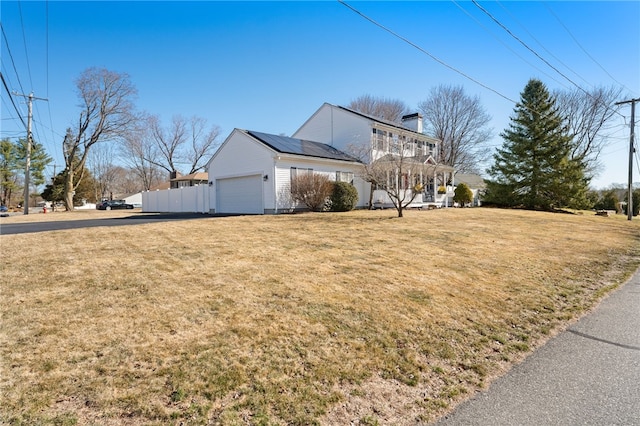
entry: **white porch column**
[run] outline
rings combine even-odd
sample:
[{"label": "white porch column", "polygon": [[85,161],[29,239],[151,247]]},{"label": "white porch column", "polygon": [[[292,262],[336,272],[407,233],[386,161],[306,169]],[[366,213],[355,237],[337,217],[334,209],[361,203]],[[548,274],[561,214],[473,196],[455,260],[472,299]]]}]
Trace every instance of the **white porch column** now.
[{"label": "white porch column", "polygon": [[433,175],[433,186],[432,193],[433,191],[432,198],[435,203],[437,199],[437,170],[434,166]]},{"label": "white porch column", "polygon": [[444,174],[444,186],[446,191],[445,196],[445,208],[448,208],[448,186],[449,174],[450,173],[446,172]]}]

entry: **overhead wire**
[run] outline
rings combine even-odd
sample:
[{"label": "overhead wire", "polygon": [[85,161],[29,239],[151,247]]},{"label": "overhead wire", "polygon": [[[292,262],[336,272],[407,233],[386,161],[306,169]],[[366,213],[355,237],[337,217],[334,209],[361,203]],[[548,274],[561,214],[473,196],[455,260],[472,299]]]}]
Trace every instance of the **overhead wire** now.
[{"label": "overhead wire", "polygon": [[[3,112],[1,120],[4,122],[18,122],[20,118],[12,110],[12,105],[6,97],[2,95],[1,100],[2,104]],[[2,138],[4,138],[8,135],[14,133],[24,134],[24,130],[18,130],[8,131],[3,128],[2,134]],[[16,127],[20,128],[20,123],[18,123]]]},{"label": "overhead wire", "polygon": [[630,92],[638,93],[627,87],[625,84],[621,83],[612,75],[586,50],[569,29],[564,23],[551,8],[546,1],[542,1],[542,2],[549,12],[558,22],[571,38],[580,49],[604,72],[616,83]]},{"label": "overhead wire", "polygon": [[470,18],[473,20],[488,33],[497,41],[500,43],[508,50],[527,64],[556,82],[566,88],[564,84],[529,61],[509,46],[495,35],[483,24],[475,17],[468,11],[464,8],[455,0],[451,0],[454,4]]},{"label": "overhead wire", "polygon": [[[51,132],[51,142],[43,130],[47,128],[39,117],[43,117],[38,102],[35,102],[32,111],[32,133],[34,140],[42,144],[46,144],[48,150],[57,151],[55,141],[56,137],[53,131],[53,121],[49,102],[47,102],[47,107]],[[3,69],[5,63],[10,62],[21,92],[21,96],[29,96],[34,90],[27,92],[20,77],[21,75],[18,69],[14,55],[14,51],[11,47],[4,24],[0,21],[2,36],[10,61],[3,61]],[[29,82],[33,89],[34,85],[32,75],[32,69],[27,40],[24,16],[21,4],[19,0],[17,3],[20,20],[22,38]],[[15,103],[13,96],[19,94],[11,90],[11,82],[8,73],[4,73],[2,83],[24,128],[28,130],[28,126],[25,122],[26,113],[22,112],[20,107]],[[47,97],[48,99],[49,76],[48,53],[49,55],[48,22],[49,14],[47,1],[45,6],[46,24],[46,64],[44,68],[46,69],[46,83]],[[6,129],[2,133],[7,134]]]},{"label": "overhead wire", "polygon": [[22,85],[15,63],[8,41],[4,28],[4,26],[0,20],[0,28],[2,31],[3,41],[4,39],[5,43],[9,57],[18,81],[18,84],[22,92],[24,93],[25,91]]},{"label": "overhead wire", "polygon": [[[343,0],[337,0],[337,1],[368,21],[397,38],[413,47],[431,58],[435,61],[449,69],[459,74],[478,85],[490,91],[517,106],[521,104],[520,103],[496,90],[489,86],[470,76],[464,72],[450,65],[429,52],[425,49],[416,44],[380,23],[366,15],[347,3]],[[544,113],[535,110],[530,107],[526,107],[528,111],[539,114],[544,117]]]},{"label": "overhead wire", "polygon": [[7,93],[16,112],[18,117],[22,123],[25,129],[26,131],[28,127],[23,118],[14,100],[11,92],[8,86],[4,77],[4,73],[0,72],[0,78],[2,82],[4,88]]},{"label": "overhead wire", "polygon": [[495,0],[498,5],[517,23],[518,23],[529,36],[546,52],[554,59],[579,78],[585,83],[590,86],[592,86],[587,80],[566,64],[559,58],[555,55],[548,49],[513,15],[499,0]]},{"label": "overhead wire", "polygon": [[27,45],[25,29],[23,17],[21,3],[20,1],[17,2],[18,6],[19,12],[22,32],[24,48],[25,52],[25,56],[27,67],[28,74],[32,89],[34,87],[32,77],[31,69],[30,65],[28,52]]},{"label": "overhead wire", "polygon": [[[504,30],[512,37],[537,57],[543,62],[563,77],[572,84],[578,89],[583,92],[588,96],[594,98],[590,93],[564,74],[548,61],[523,41],[516,35],[507,27],[503,24],[496,18],[487,10],[483,7],[475,0],[471,0],[474,5],[484,13],[499,26]],[[604,106],[608,109],[612,109],[615,114],[622,115],[617,109],[603,103]]]},{"label": "overhead wire", "polygon": [[522,40],[496,18],[487,10],[483,7],[475,0],[471,0],[473,4],[489,17],[492,20],[523,46],[537,57],[543,62],[563,77],[568,81],[579,89],[587,93],[585,90],[572,80],[559,70]]},{"label": "overhead wire", "polygon": [[[46,0],[45,5],[46,29],[45,33],[46,35],[46,50],[45,48],[46,56],[46,98],[49,99],[49,86],[50,78],[49,55],[49,0]],[[55,135],[52,117],[51,108],[51,101],[48,101],[47,104],[48,114],[53,146],[54,146],[54,151],[57,155],[59,149],[61,154],[61,149],[55,142]]]},{"label": "overhead wire", "polygon": [[418,50],[440,64],[453,71],[459,74],[482,87],[494,93],[504,99],[516,104],[516,101],[494,89],[452,66],[432,54],[418,45],[390,29],[379,23],[350,5],[343,0],[336,0],[340,3],[368,21]]},{"label": "overhead wire", "polygon": [[[27,72],[29,77],[29,81],[31,85],[30,93],[33,93],[33,89],[34,87],[30,63],[26,34],[21,2],[22,1],[18,0],[17,4],[20,17],[20,21],[25,55],[25,59],[27,67]],[[41,136],[39,126],[35,125],[35,120],[32,120],[32,133],[36,134],[35,140],[41,142],[45,142],[45,139]],[[41,116],[40,109],[36,102],[32,108],[32,116]],[[23,92],[25,95],[27,94]]]}]

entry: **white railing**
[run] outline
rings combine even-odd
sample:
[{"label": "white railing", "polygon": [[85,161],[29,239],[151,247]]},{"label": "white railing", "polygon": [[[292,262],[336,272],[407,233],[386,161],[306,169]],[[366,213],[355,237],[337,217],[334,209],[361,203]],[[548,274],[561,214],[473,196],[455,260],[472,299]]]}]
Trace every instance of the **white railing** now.
[{"label": "white railing", "polygon": [[[453,205],[453,195],[454,197],[453,187],[448,186],[448,191],[444,194],[437,194],[429,196],[423,192],[417,195],[408,207],[418,207],[418,208],[431,206],[436,207],[448,207]],[[391,199],[386,191],[382,190],[374,190],[372,199],[373,207],[376,208],[392,208],[393,204]],[[409,200],[412,194],[412,190],[405,190],[403,200]]]}]

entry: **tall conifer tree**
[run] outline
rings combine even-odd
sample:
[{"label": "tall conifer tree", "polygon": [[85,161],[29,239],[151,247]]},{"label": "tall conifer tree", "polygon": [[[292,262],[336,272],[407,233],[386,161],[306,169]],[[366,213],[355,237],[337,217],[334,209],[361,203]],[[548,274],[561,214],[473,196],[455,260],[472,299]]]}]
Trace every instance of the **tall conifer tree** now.
[{"label": "tall conifer tree", "polygon": [[540,80],[532,79],[528,83],[521,95],[521,102],[516,105],[509,127],[502,132],[503,144],[494,155],[494,165],[487,171],[493,179],[488,182],[486,200],[504,206],[520,206],[530,209],[542,209],[547,210],[565,207],[581,208],[586,207],[585,203],[589,180],[585,175],[585,167],[580,161],[571,159],[571,139],[555,104],[545,85]]}]

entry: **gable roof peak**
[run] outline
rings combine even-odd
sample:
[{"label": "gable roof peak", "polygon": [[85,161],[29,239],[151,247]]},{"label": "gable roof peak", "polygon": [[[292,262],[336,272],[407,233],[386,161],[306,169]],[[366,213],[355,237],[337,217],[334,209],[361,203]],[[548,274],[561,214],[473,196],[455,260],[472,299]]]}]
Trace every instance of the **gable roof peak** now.
[{"label": "gable roof peak", "polygon": [[413,133],[439,141],[436,139],[423,133],[421,123],[417,128],[408,127],[405,123],[413,120],[422,120],[422,115],[418,113],[409,114],[402,117],[403,122],[401,123],[396,122],[368,114],[343,106],[337,106],[329,104],[333,107],[364,118],[383,125],[393,127],[400,130]]}]

